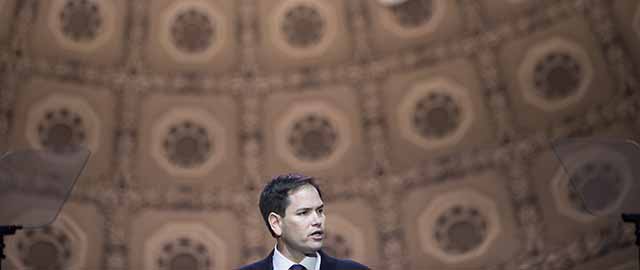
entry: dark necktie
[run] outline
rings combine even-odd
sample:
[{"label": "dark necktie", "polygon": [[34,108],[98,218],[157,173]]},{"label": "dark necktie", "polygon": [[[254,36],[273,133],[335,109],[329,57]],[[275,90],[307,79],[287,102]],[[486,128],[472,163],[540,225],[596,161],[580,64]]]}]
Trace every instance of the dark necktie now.
[{"label": "dark necktie", "polygon": [[307,270],[307,268],[302,265],[298,264],[296,264],[292,265],[289,269],[290,270]]}]

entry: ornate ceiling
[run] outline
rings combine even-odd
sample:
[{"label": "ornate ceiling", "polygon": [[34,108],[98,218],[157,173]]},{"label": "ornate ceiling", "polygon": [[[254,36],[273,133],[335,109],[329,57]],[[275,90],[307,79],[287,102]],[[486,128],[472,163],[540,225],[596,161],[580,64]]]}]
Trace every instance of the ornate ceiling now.
[{"label": "ornate ceiling", "polygon": [[[640,55],[640,7],[634,0],[538,0],[409,0],[390,6],[374,0],[135,0],[0,0],[0,143],[2,149],[45,148],[60,151],[67,143],[82,143],[94,153],[60,218],[46,229],[17,235],[9,244],[9,266],[18,269],[44,262],[65,269],[228,269],[265,256],[274,245],[256,209],[259,189],[271,175],[295,171],[318,177],[329,210],[327,251],[352,258],[378,269],[631,269],[633,260],[632,229],[613,219],[584,217],[546,148],[549,139],[588,136],[638,138],[637,67]],[[612,190],[602,209],[610,209],[626,193]],[[602,171],[582,172],[589,176]]]}]

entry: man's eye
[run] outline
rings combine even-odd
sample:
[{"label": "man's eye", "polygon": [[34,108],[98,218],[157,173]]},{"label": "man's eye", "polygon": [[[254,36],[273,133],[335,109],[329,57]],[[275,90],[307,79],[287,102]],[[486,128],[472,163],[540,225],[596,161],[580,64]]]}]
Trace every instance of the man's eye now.
[{"label": "man's eye", "polygon": [[318,209],[318,213],[324,213],[324,209]]}]

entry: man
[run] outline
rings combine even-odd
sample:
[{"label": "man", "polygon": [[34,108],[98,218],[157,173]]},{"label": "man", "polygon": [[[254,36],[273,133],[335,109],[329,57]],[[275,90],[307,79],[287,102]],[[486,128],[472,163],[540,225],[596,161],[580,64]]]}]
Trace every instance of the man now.
[{"label": "man", "polygon": [[276,176],[264,188],[260,196],[259,208],[267,227],[272,235],[276,240],[276,245],[274,249],[267,257],[262,260],[240,268],[240,270],[352,270],[369,269],[368,267],[353,261],[334,258],[321,251],[322,246],[325,235],[324,226],[325,217],[324,206],[320,189],[311,177],[295,174]]}]

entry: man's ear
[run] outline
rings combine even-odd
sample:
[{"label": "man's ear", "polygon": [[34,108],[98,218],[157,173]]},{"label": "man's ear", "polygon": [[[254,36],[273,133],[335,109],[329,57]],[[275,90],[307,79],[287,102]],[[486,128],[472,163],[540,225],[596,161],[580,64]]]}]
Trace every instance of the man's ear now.
[{"label": "man's ear", "polygon": [[282,223],[282,217],[281,217],[277,214],[273,212],[271,212],[268,217],[268,221],[270,226],[273,231],[277,236],[281,236],[282,234],[282,227],[281,229]]}]

